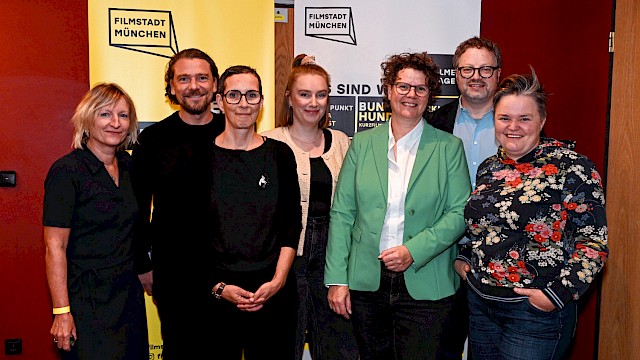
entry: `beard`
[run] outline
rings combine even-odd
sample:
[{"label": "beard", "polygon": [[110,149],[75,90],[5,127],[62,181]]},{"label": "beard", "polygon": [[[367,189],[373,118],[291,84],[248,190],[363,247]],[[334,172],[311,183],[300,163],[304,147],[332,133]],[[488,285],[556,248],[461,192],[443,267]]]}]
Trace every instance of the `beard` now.
[{"label": "beard", "polygon": [[214,94],[212,93],[208,94],[205,98],[201,98],[196,102],[190,101],[190,96],[197,95],[202,95],[199,91],[194,91],[177,98],[179,105],[188,113],[194,115],[199,115],[209,110],[211,103],[212,103]]},{"label": "beard", "polygon": [[[474,103],[482,103],[488,100],[492,97],[488,88],[487,82],[476,82],[467,84],[466,88],[461,95],[468,101]],[[474,90],[469,86],[473,84],[479,84],[485,86],[480,90]]]}]

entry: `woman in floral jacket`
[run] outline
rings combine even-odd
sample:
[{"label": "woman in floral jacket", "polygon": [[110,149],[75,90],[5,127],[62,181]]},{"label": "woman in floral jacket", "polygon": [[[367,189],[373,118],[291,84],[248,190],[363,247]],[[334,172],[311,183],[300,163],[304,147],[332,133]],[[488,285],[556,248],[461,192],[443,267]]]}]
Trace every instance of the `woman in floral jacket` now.
[{"label": "woman in floral jacket", "polygon": [[575,144],[539,137],[546,118],[546,94],[532,69],[532,75],[512,75],[502,81],[494,99],[494,116],[496,136],[501,145],[497,154],[485,160],[478,170],[476,186],[465,208],[468,235],[471,241],[463,248],[455,263],[456,272],[469,284],[470,338],[474,360],[491,359],[559,359],[566,351],[575,328],[577,307],[576,300],[585,293],[608,256],[605,199],[600,176],[592,161],[572,150]]}]

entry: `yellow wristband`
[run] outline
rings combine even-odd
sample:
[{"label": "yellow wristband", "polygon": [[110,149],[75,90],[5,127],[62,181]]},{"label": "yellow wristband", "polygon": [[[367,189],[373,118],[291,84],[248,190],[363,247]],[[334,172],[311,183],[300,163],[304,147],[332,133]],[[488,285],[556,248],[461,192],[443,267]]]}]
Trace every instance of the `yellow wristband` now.
[{"label": "yellow wristband", "polygon": [[61,307],[53,308],[53,313],[54,315],[65,314],[70,312],[70,306],[65,306],[67,307]]}]

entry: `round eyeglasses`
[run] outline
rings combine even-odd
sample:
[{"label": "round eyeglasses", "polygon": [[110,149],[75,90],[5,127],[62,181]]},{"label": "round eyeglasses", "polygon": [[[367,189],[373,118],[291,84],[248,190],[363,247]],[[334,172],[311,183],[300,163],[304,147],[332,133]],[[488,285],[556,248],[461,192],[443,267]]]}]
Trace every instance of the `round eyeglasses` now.
[{"label": "round eyeglasses", "polygon": [[476,68],[467,66],[465,67],[458,67],[457,70],[461,77],[468,79],[473,77],[477,70],[481,78],[491,78],[495,70],[500,68],[497,66],[484,66]]},{"label": "round eyeglasses", "polygon": [[405,95],[409,93],[412,87],[415,91],[416,95],[420,97],[427,96],[429,92],[427,85],[411,85],[407,83],[401,82],[397,82],[393,85],[395,85],[397,93],[401,95]]},{"label": "round eyeglasses", "polygon": [[245,93],[240,92],[239,90],[228,90],[224,95],[225,101],[229,104],[236,104],[240,103],[243,96],[244,96],[248,104],[254,105],[260,103],[262,96],[260,92],[256,90],[250,90]]}]

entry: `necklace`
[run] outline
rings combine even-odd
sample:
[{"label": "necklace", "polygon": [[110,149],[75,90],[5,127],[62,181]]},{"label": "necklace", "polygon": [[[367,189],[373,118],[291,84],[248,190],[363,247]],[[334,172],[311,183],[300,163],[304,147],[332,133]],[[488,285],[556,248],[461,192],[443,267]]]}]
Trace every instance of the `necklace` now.
[{"label": "necklace", "polygon": [[323,132],[321,129],[319,136],[317,136],[314,140],[310,141],[307,141],[300,139],[293,135],[293,134],[291,131],[289,132],[291,136],[293,139],[303,143],[315,145],[322,137],[323,136]]},{"label": "necklace", "polygon": [[[118,184],[117,180],[119,176],[118,169],[118,168],[116,165],[110,172],[108,168],[107,167],[107,172],[110,177],[114,183]],[[106,169],[106,164],[105,167]],[[112,173],[113,171],[113,175]]]}]

